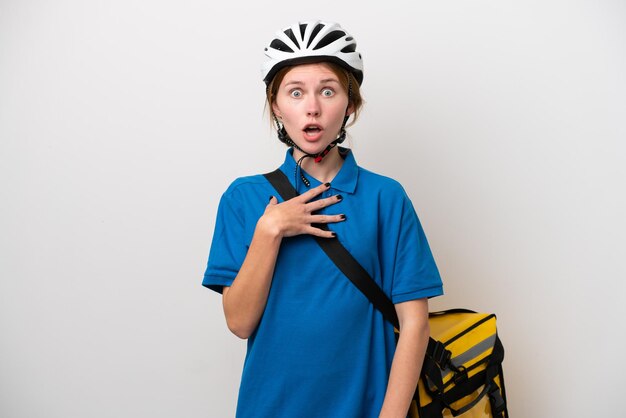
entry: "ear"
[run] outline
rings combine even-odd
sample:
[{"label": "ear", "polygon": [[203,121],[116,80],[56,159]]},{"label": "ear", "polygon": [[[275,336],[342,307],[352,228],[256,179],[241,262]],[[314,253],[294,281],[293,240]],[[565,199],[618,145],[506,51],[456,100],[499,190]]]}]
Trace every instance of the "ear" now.
[{"label": "ear", "polygon": [[273,102],[271,108],[272,106],[272,111],[274,116],[275,116],[279,119],[281,119],[282,116],[278,107],[276,103],[277,102]]},{"label": "ear", "polygon": [[349,116],[353,114],[355,110],[354,104],[350,103],[346,111],[346,116]]}]

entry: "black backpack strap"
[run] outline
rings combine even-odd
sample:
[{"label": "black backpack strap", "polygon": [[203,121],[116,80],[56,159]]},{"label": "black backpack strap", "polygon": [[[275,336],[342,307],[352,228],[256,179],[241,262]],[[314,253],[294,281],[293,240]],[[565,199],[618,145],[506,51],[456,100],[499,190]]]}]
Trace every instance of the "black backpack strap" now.
[{"label": "black backpack strap", "polygon": [[[314,237],[321,248],[340,270],[369,300],[395,328],[399,330],[399,322],[394,304],[376,283],[370,275],[340,242],[337,238],[328,238]],[[279,169],[263,175],[272,185],[285,201],[299,195],[286,175]],[[443,369],[446,366],[451,354],[441,342],[429,337],[426,353]],[[329,227],[325,224],[314,224],[318,228],[328,231]],[[461,312],[474,312],[467,310],[457,310]],[[445,312],[454,312],[450,310]]]},{"label": "black backpack strap", "polygon": [[[325,253],[336,265],[339,269],[371,302],[383,315],[385,319],[392,323],[396,328],[400,327],[394,305],[365,269],[360,264],[340,242],[337,238],[324,238],[315,236],[314,238]],[[279,168],[273,172],[264,175],[278,192],[284,200],[288,200],[298,195],[294,187],[292,186],[287,177]],[[330,230],[326,224],[315,224],[314,226],[327,231]]]},{"label": "black backpack strap", "polygon": [[287,177],[280,169],[276,169],[276,170],[270,173],[264,174],[264,176],[272,185],[280,195],[284,201],[286,201],[298,196],[296,189],[292,186]]},{"label": "black backpack strap", "polygon": [[[385,319],[399,329],[399,323],[394,304],[376,283],[370,275],[340,242],[337,238],[330,238],[314,237],[318,244],[327,255],[347,278],[358,288],[383,315]],[[450,359],[451,354],[441,342],[429,337],[428,345],[422,371],[422,376],[428,376],[438,392],[433,394],[433,402],[425,407],[431,411],[424,416],[440,417],[444,406],[449,407],[449,402],[445,402],[442,378],[440,370],[445,368]],[[489,394],[494,416],[508,418],[508,414],[506,410],[506,402],[498,389],[502,391],[504,396],[504,387],[498,388],[493,381],[499,369],[501,372],[501,364],[504,353],[499,339],[497,339],[489,366],[482,374],[487,374],[487,380],[495,385],[490,388]],[[285,201],[298,196],[297,192],[281,169],[272,172],[264,175]],[[474,312],[464,309],[460,309],[431,314],[434,316],[446,313],[457,313]],[[325,224],[314,224],[318,228],[328,231],[329,227]],[[483,396],[488,393],[482,393],[472,406]],[[417,390],[414,399],[418,399]],[[424,412],[418,402],[418,408]],[[478,382],[477,378],[472,382]]]}]

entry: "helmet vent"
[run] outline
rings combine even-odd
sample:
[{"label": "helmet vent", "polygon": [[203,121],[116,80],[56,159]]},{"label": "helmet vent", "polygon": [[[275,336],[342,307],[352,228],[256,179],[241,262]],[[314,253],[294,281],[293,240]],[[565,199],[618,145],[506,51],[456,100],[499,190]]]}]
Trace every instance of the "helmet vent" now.
[{"label": "helmet vent", "polygon": [[286,29],[284,33],[299,47],[300,47],[299,43],[296,38],[292,30],[290,29]]},{"label": "helmet vent", "polygon": [[311,34],[308,42],[307,47],[308,49],[312,41],[315,37],[320,31],[324,26],[324,25],[320,23],[316,25]]},{"label": "helmet vent", "polygon": [[268,85],[277,73],[285,67],[316,62],[334,62],[353,74],[357,83],[361,85],[363,78],[363,65],[362,58],[357,49],[357,43],[353,36],[351,35],[337,23],[321,21],[302,21],[281,29],[275,32],[274,38],[265,49],[265,60],[262,66],[263,81]]},{"label": "helmet vent", "polygon": [[317,44],[313,49],[316,50],[322,48],[339,39],[346,35],[346,33],[342,31],[332,31],[323,37]]},{"label": "helmet vent", "polygon": [[356,44],[354,43],[351,44],[345,47],[341,50],[341,52],[346,53],[355,52],[356,50]]},{"label": "helmet vent", "polygon": [[271,42],[270,47],[281,51],[290,52],[294,52],[291,48],[282,41],[278,39],[275,39]]}]

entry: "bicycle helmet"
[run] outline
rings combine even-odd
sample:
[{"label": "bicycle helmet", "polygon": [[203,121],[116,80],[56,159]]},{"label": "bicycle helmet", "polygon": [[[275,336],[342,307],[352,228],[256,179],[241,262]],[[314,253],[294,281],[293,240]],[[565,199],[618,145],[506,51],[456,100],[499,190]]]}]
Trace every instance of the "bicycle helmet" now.
[{"label": "bicycle helmet", "polygon": [[336,23],[320,21],[314,22],[299,22],[276,32],[275,37],[265,49],[266,60],[262,66],[263,81],[268,85],[280,69],[293,65],[326,61],[335,63],[352,72],[360,86],[363,80],[363,61],[360,53],[356,51],[356,40]]}]

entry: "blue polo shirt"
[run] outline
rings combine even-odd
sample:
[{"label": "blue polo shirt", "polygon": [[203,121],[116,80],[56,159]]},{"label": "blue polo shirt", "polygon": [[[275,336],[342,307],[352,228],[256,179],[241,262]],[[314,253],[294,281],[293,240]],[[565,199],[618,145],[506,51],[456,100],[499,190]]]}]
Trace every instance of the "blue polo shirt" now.
[{"label": "blue polo shirt", "polygon": [[[311,236],[304,235],[282,239],[266,307],[257,329],[248,340],[237,408],[237,418],[377,418],[384,398],[395,347],[393,328],[354,285],[337,268]],[[359,167],[351,151],[342,149],[343,165],[322,198],[341,193],[343,200],[321,211],[327,214],[346,214],[346,221],[329,225],[330,229],[337,232],[338,238],[395,303],[442,295],[442,282],[423,230],[410,200],[398,182]],[[280,199],[277,192],[261,174],[235,180],[221,198],[203,285],[218,292],[232,283],[245,257],[257,222],[272,195]],[[281,169],[294,185],[295,162],[289,149]],[[298,177],[295,185],[302,193],[306,188]],[[304,172],[314,188],[321,183]]]}]

